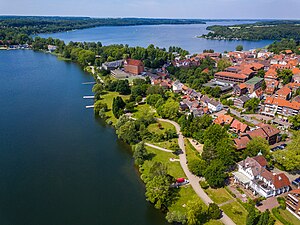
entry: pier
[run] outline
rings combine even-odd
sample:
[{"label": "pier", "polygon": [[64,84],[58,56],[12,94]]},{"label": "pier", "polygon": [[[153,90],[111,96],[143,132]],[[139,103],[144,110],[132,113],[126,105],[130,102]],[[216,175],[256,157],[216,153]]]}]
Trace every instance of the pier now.
[{"label": "pier", "polygon": [[95,84],[97,82],[83,82],[85,83],[81,83],[84,85]]},{"label": "pier", "polygon": [[89,105],[85,107],[87,108],[86,109],[94,108],[94,105]]},{"label": "pier", "polygon": [[94,96],[83,96],[83,99],[94,99],[96,97]]}]

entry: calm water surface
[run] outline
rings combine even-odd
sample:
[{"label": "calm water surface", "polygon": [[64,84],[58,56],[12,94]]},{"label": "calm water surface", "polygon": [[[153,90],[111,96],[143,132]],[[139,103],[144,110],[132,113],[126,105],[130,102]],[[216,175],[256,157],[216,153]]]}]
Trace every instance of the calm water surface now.
[{"label": "calm water surface", "polygon": [[127,44],[131,46],[139,46],[146,47],[151,44],[161,47],[178,46],[183,48],[193,53],[201,52],[205,49],[213,49],[216,51],[221,52],[230,50],[234,50],[237,45],[243,45],[245,50],[264,47],[274,41],[269,40],[253,41],[240,41],[208,40],[196,37],[208,33],[205,27],[212,25],[230,25],[248,23],[252,23],[256,21],[220,21],[218,22],[207,22],[207,24],[183,25],[161,25],[139,26],[109,27],[99,27],[68,32],[49,34],[40,34],[41,37],[49,37],[58,38],[66,42],[73,41],[79,41],[94,42],[101,41],[104,45],[117,44]]},{"label": "calm water surface", "polygon": [[144,187],[135,171],[128,146],[118,141],[113,129],[104,125],[100,120],[94,117],[92,110],[85,109],[85,105],[92,104],[91,100],[86,100],[81,97],[91,94],[91,86],[81,83],[94,80],[74,64],[58,61],[55,56],[29,51],[0,51],[0,107],[0,225],[166,225],[163,215],[144,200]]}]

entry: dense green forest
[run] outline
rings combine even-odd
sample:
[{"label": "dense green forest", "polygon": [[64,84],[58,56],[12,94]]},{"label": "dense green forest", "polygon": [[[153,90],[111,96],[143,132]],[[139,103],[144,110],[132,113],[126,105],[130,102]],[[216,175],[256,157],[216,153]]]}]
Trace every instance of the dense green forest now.
[{"label": "dense green forest", "polygon": [[0,41],[2,41],[6,44],[24,44],[26,43],[31,44],[33,40],[32,41],[31,35],[42,33],[47,33],[60,32],[72,30],[77,29],[82,29],[100,26],[112,26],[147,25],[176,24],[201,24],[206,23],[201,20],[195,19],[158,19],[136,18],[101,18],[79,17],[59,17],[25,16],[0,16]]},{"label": "dense green forest", "polygon": [[280,40],[284,38],[291,39],[300,39],[300,21],[292,20],[283,20],[279,21],[259,22],[252,24],[247,24],[228,26],[222,26],[218,25],[206,27],[208,28],[206,29],[212,31],[205,35],[202,35],[203,38],[214,39],[227,39],[231,40],[235,39],[252,40],[261,40],[265,39],[274,40]]}]

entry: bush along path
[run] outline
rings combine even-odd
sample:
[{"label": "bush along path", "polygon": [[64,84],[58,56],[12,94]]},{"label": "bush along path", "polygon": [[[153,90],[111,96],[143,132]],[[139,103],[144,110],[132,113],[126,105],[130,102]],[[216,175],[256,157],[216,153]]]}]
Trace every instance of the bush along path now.
[{"label": "bush along path", "polygon": [[[207,195],[201,187],[199,183],[200,182],[200,178],[192,174],[188,168],[187,163],[186,153],[185,150],[184,137],[180,131],[181,128],[180,128],[179,124],[173,121],[165,119],[158,119],[158,121],[168,122],[175,126],[176,130],[178,134],[178,142],[179,146],[182,151],[182,152],[179,156],[181,166],[192,187],[196,193],[203,201],[206,205],[208,205],[213,202],[211,198]],[[235,225],[235,224],[223,211],[222,213],[222,217],[220,220],[226,225]]]}]

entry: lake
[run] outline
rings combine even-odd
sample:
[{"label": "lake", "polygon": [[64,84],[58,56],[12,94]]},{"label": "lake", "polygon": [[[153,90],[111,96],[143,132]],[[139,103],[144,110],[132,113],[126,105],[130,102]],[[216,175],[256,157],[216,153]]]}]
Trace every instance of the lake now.
[{"label": "lake", "polygon": [[234,50],[237,45],[243,45],[245,50],[264,47],[273,42],[272,40],[250,41],[237,41],[215,40],[209,40],[196,37],[208,33],[206,29],[207,26],[216,25],[229,25],[250,23],[254,23],[256,21],[219,21],[217,22],[207,22],[207,24],[179,25],[158,25],[136,26],[117,26],[99,27],[52,34],[40,34],[39,36],[47,38],[48,37],[58,38],[66,42],[77,41],[95,42],[100,41],[103,45],[120,44],[127,44],[130,46],[139,46],[146,47],[151,44],[161,47],[178,46],[189,51],[192,53],[197,53],[201,52],[205,49],[213,49],[219,52]]},{"label": "lake", "polygon": [[0,217],[1,225],[140,225],[166,225],[164,215],[145,200],[144,187],[134,166],[129,147],[118,140],[113,128],[107,126],[99,119],[94,117],[93,110],[84,109],[86,105],[92,104],[92,100],[83,99],[83,95],[90,95],[92,86],[81,84],[93,80],[92,76],[85,73],[75,64],[60,61],[52,55],[30,51],[0,51],[0,97]]}]

